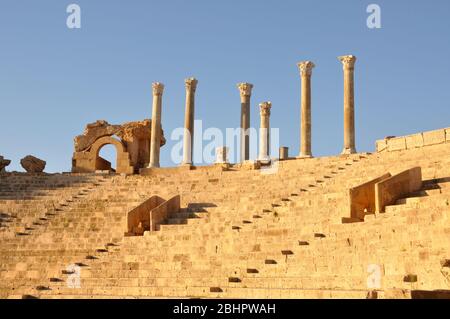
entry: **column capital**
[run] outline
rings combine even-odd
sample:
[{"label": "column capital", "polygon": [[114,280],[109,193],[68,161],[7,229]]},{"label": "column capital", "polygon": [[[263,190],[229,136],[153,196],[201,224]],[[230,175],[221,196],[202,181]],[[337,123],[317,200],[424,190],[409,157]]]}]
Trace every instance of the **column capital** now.
[{"label": "column capital", "polygon": [[270,116],[270,112],[272,104],[270,101],[266,101],[259,104],[260,110],[260,114],[263,116]]},{"label": "column capital", "polygon": [[193,77],[192,77],[185,79],[185,84],[186,90],[195,92],[196,91],[197,83],[198,85],[198,80]]},{"label": "column capital", "polygon": [[309,61],[302,61],[297,64],[297,65],[299,69],[301,76],[310,76],[312,72],[312,70],[315,66],[315,64],[313,62]]},{"label": "column capital", "polygon": [[153,95],[162,95],[164,90],[164,84],[163,84],[159,82],[153,82],[152,85]]},{"label": "column capital", "polygon": [[339,56],[338,59],[339,60],[342,62],[344,70],[346,69],[351,70],[355,69],[354,68],[355,63],[357,59],[356,56],[350,55],[346,55],[342,56]]},{"label": "column capital", "polygon": [[238,83],[237,86],[239,88],[241,97],[244,96],[250,96],[252,92],[253,84],[247,83]]}]

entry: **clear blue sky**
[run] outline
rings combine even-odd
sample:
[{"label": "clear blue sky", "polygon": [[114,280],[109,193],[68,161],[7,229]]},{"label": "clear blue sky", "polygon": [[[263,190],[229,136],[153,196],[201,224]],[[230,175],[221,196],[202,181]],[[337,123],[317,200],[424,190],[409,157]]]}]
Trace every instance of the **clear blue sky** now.
[{"label": "clear blue sky", "polygon": [[[47,160],[47,171],[70,171],[74,137],[83,131],[85,124],[101,118],[115,124],[151,117],[151,83],[158,80],[166,85],[163,101],[163,127],[166,133],[184,124],[184,79],[192,75],[199,79],[195,119],[203,119],[203,127],[239,127],[240,103],[236,83],[246,81],[254,84],[251,125],[259,128],[258,103],[267,100],[273,102],[271,126],[280,128],[281,144],[290,147],[290,154],[297,154],[299,149],[300,97],[300,80],[296,62],[311,59],[316,65],[313,74],[313,155],[318,156],[340,153],[343,145],[343,96],[342,67],[336,56],[352,53],[358,57],[355,72],[355,92],[357,147],[358,151],[374,151],[374,141],[388,135],[400,135],[450,126],[450,0],[418,1],[345,0],[339,1],[255,1],[169,0],[165,1],[73,0],[42,0],[38,1],[0,0],[0,154],[14,161],[7,170],[22,170],[18,160],[29,153]],[[81,6],[82,29],[72,31],[66,27],[66,8],[71,2]],[[366,8],[371,2],[381,6],[382,29],[368,29]],[[170,148],[175,142],[170,141],[160,151],[163,166],[170,166]]]}]

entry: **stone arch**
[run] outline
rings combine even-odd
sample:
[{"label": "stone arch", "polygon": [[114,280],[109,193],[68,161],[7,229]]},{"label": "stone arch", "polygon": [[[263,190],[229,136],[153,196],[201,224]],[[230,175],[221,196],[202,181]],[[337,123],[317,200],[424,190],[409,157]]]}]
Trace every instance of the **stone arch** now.
[{"label": "stone arch", "polygon": [[107,137],[102,137],[96,140],[91,147],[90,152],[95,153],[97,157],[101,148],[106,145],[112,145],[116,147],[117,155],[119,158],[119,154],[127,153],[125,147],[122,142],[115,138],[111,136],[105,136]]},{"label": "stone arch", "polygon": [[90,152],[95,155],[95,170],[112,170],[111,163],[105,160],[104,158],[100,157],[100,151],[103,147],[107,145],[113,145],[116,151],[116,166],[119,167],[119,158],[123,158],[123,154],[126,153],[125,147],[123,143],[112,136],[108,136],[106,137],[102,137],[95,141],[91,147]]},{"label": "stone arch", "polygon": [[[117,167],[116,163],[117,159],[117,147],[111,144],[107,144],[100,147],[98,153],[98,158],[100,162],[96,162],[96,169],[99,170],[108,170],[112,172],[116,172],[115,168]],[[101,165],[101,161],[105,163],[105,165]]]},{"label": "stone arch", "polygon": [[114,146],[116,148],[117,158],[117,162],[116,173],[120,174],[122,173],[129,174],[133,174],[134,170],[130,163],[130,157],[123,142],[111,136],[106,136],[98,139],[94,142],[88,151],[75,153],[73,160],[73,172],[94,172],[97,170],[106,170],[111,168],[110,163],[103,159],[99,155],[100,149],[104,146],[109,144]]}]

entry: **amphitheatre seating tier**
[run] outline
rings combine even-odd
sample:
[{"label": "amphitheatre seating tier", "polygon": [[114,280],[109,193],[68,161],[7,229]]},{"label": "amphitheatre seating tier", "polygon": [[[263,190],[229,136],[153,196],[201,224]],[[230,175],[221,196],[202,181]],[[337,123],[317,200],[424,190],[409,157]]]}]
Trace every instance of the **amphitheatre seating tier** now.
[{"label": "amphitheatre seating tier", "polygon": [[[381,276],[380,286],[375,288],[379,298],[410,298],[415,290],[449,289],[450,279],[449,243],[450,143],[411,150],[321,158],[280,161],[276,172],[272,174],[232,167],[228,172],[215,168],[185,171],[181,174],[154,174],[150,176],[65,175],[66,187],[75,190],[90,187],[80,196],[69,196],[64,207],[25,235],[3,236],[0,246],[0,297],[81,298],[217,297],[226,298],[365,298],[370,290],[367,283],[369,265],[378,265]],[[422,169],[423,188],[387,206],[384,213],[366,215],[362,223],[342,224],[342,217],[350,217],[348,189],[387,173],[394,175],[418,165]],[[142,236],[125,237],[127,212],[155,194],[165,198],[180,194],[182,208],[155,232],[147,232]],[[66,281],[71,274],[63,273],[67,266],[75,263],[81,264],[81,288],[69,288]],[[26,209],[14,208],[20,219],[15,225],[6,225],[5,229],[18,227],[27,216],[38,217],[31,204]],[[57,197],[62,188],[41,185],[42,196]],[[8,194],[24,186],[20,175],[8,183]],[[74,184],[89,176],[92,180],[78,187]]]}]

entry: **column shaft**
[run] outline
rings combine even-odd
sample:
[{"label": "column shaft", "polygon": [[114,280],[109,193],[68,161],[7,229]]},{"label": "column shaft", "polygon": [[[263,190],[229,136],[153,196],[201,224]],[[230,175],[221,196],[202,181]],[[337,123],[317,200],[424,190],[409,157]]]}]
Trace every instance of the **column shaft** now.
[{"label": "column shaft", "polygon": [[311,80],[312,68],[316,66],[310,61],[305,61],[298,63],[301,75],[301,139],[300,152],[299,157],[312,157],[311,144]]},{"label": "column shaft", "polygon": [[161,131],[161,114],[162,100],[162,96],[164,85],[160,83],[153,83],[153,106],[152,113],[151,134],[150,157],[149,167],[160,167],[160,161],[159,163],[160,155]]},{"label": "column shaft", "polygon": [[270,161],[269,151],[270,143],[270,116],[271,102],[264,102],[260,104],[260,132],[259,155],[259,160],[263,163],[269,163]]},{"label": "column shaft", "polygon": [[186,92],[185,115],[185,120],[184,124],[185,132],[184,130],[183,149],[183,160],[182,164],[187,165],[192,164],[192,159],[194,136],[194,125],[195,103],[195,95],[197,80],[193,78],[185,79]]},{"label": "column shaft", "polygon": [[245,96],[245,101],[241,102],[241,162],[247,160],[249,160],[249,131],[248,131],[250,127],[250,98],[249,96]]},{"label": "column shaft", "polygon": [[343,56],[338,59],[343,63],[344,77],[344,148],[341,154],[349,154],[356,153],[355,140],[355,132],[354,109],[354,65],[356,61],[356,57],[352,56]]},{"label": "column shaft", "polygon": [[241,162],[249,160],[249,150],[250,138],[249,134],[250,122],[250,105],[251,93],[253,85],[249,83],[239,83],[238,87],[240,91],[241,103],[241,111],[240,126],[241,130],[240,137],[240,145],[241,143],[240,152],[240,160]]}]

